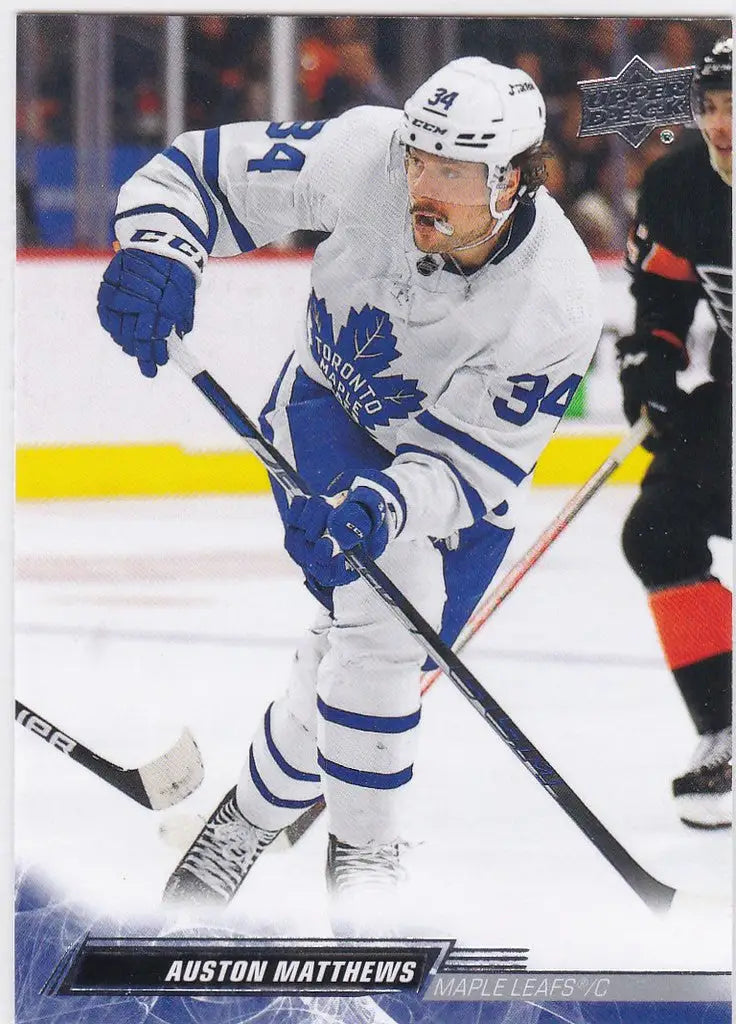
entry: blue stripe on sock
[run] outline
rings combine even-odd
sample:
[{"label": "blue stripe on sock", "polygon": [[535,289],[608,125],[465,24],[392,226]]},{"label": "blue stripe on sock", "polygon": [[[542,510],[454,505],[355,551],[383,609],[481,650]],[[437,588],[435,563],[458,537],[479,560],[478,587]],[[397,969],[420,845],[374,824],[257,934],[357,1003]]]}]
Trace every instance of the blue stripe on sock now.
[{"label": "blue stripe on sock", "polygon": [[426,411],[417,416],[417,422],[421,423],[427,429],[452,441],[467,452],[517,485],[521,483],[527,475],[523,469],[501,453],[483,444],[468,434],[440,420],[430,412]]},{"label": "blue stripe on sock", "polygon": [[396,450],[396,455],[414,452],[438,459],[447,465],[457,479],[459,483],[475,521],[484,518],[487,509],[479,493],[463,476],[449,458],[440,453],[431,451],[412,444],[400,444]]},{"label": "blue stripe on sock", "polygon": [[318,749],[317,754],[318,764],[325,774],[349,784],[365,788],[383,790],[395,789],[407,783],[413,777],[413,765],[398,772],[392,773],[384,773],[370,772],[349,768],[326,759]]},{"label": "blue stripe on sock", "polygon": [[205,250],[209,253],[212,247],[208,245],[208,240],[198,225],[182,212],[163,204],[149,204],[128,210],[116,215],[113,219],[113,224],[121,220],[137,214],[160,212],[170,214],[180,221]]},{"label": "blue stripe on sock", "polygon": [[237,243],[243,252],[251,251],[256,248],[255,243],[245,227],[237,218],[227,198],[221,188],[219,182],[220,128],[213,128],[204,131],[204,147],[203,168],[206,183],[221,204],[230,228]]},{"label": "blue stripe on sock", "polygon": [[271,709],[274,704],[270,704],[266,712],[264,722],[266,743],[269,751],[275,762],[283,773],[294,780],[319,783],[320,779],[320,775],[307,773],[293,767],[287,762],[276,746],[272,736],[271,725]]},{"label": "blue stripe on sock", "polygon": [[359,731],[389,734],[403,733],[409,731],[418,725],[422,709],[408,715],[394,717],[366,715],[343,710],[327,704],[318,696],[317,701],[318,711],[326,721]]},{"label": "blue stripe on sock", "polygon": [[307,800],[288,800],[278,797],[270,791],[258,772],[256,765],[252,745],[249,754],[249,764],[251,777],[260,795],[269,803],[277,807],[291,809],[302,809],[311,806],[319,800],[320,796]]},{"label": "blue stripe on sock", "polygon": [[208,254],[212,250],[217,233],[218,223],[218,217],[214,203],[201,181],[188,157],[176,147],[170,146],[161,154],[174,163],[187,174],[195,186],[204,206],[208,222],[208,244],[207,248]]}]

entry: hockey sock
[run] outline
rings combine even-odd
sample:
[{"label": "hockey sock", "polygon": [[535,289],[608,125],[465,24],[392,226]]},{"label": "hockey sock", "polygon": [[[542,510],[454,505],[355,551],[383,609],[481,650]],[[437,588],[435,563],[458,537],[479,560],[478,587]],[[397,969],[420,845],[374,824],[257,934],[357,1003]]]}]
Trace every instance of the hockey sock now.
[{"label": "hockey sock", "polygon": [[732,610],[732,594],[716,580],[711,578],[686,584],[650,591],[648,598],[665,656],[692,719],[699,734],[717,731],[731,724]]},{"label": "hockey sock", "polygon": [[316,768],[316,750],[314,736],[292,715],[283,697],[267,709],[262,723],[254,736],[237,788],[237,804],[246,819],[261,828],[277,831],[292,823],[301,813],[319,800],[322,791],[321,780]]}]

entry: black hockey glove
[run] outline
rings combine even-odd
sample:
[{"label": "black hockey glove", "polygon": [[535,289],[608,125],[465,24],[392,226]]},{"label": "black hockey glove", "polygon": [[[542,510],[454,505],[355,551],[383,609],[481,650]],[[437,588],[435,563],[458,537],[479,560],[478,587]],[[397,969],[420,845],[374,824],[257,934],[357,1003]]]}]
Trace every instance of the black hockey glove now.
[{"label": "black hockey glove", "polygon": [[616,346],[620,380],[623,392],[623,411],[629,423],[633,424],[638,420],[644,406],[654,429],[654,435],[650,435],[642,445],[649,451],[656,451],[678,432],[678,419],[685,395],[678,387],[676,381],[676,372],[684,367],[683,354],[670,343],[651,334],[636,334],[619,339]]}]

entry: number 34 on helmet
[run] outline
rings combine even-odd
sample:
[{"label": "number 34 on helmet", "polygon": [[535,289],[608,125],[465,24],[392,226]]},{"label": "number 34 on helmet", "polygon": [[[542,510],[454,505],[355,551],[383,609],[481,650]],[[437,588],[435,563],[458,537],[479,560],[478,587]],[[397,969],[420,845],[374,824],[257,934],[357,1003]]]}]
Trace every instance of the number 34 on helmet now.
[{"label": "number 34 on helmet", "polygon": [[523,71],[492,63],[481,57],[464,57],[451,62],[430,77],[406,102],[399,137],[401,144],[452,160],[486,164],[491,211],[495,213],[496,199],[503,188],[512,158],[542,143],[546,120],[544,99],[534,81]]}]

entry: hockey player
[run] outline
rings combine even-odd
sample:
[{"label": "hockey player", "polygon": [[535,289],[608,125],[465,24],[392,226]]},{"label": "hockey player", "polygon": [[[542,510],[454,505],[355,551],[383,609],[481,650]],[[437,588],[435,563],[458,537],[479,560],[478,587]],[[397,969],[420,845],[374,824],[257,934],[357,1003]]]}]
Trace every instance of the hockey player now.
[{"label": "hockey player", "polygon": [[330,232],[314,254],[306,323],[259,419],[264,433],[289,457],[319,497],[291,501],[276,483],[272,487],[285,527],[285,543],[322,610],[298,649],[286,692],[269,707],[253,738],[238,785],[226,795],[171,876],[164,895],[170,900],[229,902],[265,845],[324,793],[330,822],[326,872],[338,930],[367,892],[391,891],[402,875],[402,806],[411,778],[420,707],[421,649],[347,565],[342,551],[357,547],[380,565],[448,642],[452,642],[501,562],[512,535],[516,494],[531,472],[589,364],[601,329],[598,275],[582,243],[542,183],[545,102],[527,74],[474,57],[455,60],[435,74],[398,110],[362,106],[326,123],[247,123],[182,135],[122,187],[115,220],[120,250],[105,273],[98,304],[101,323],[149,377],[167,360],[166,339],[173,327],[182,335],[192,328],[195,290],[208,258],[249,251],[298,228]]},{"label": "hockey player", "polygon": [[[622,531],[625,556],[648,592],[648,601],[667,661],[700,739],[688,770],[672,784],[681,821],[694,827],[717,828],[731,824],[731,594],[711,573],[710,537],[731,537],[731,341],[732,325],[731,200],[731,100],[732,40],[718,41],[694,73],[691,103],[703,140],[654,162],[645,175],[628,248],[628,262],[636,305],[635,333],[617,342],[625,414],[631,423],[645,406],[656,432],[649,445],[655,455]],[[688,365],[686,340],[699,299],[708,301],[717,326],[710,354],[710,380],[687,394],[678,387],[676,373]]]}]

